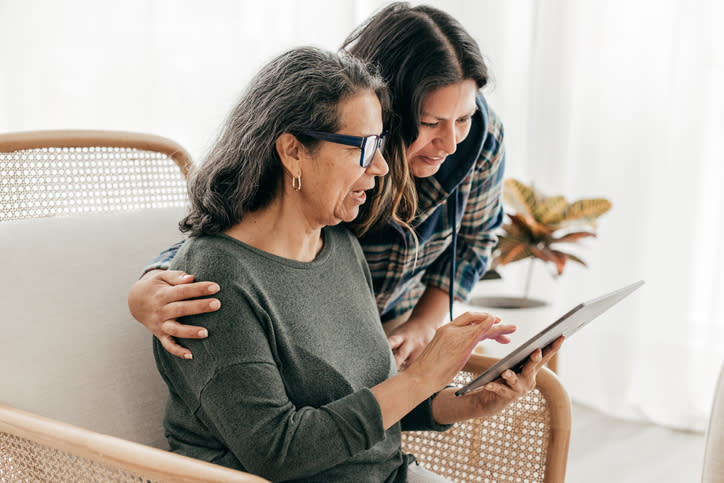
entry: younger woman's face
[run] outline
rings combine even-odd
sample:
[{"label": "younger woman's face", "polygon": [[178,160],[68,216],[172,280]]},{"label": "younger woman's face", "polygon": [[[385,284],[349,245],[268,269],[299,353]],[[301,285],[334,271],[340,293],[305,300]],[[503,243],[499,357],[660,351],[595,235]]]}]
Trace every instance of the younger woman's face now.
[{"label": "younger woman's face", "polygon": [[467,136],[470,130],[472,116],[477,109],[475,99],[477,91],[477,85],[473,79],[467,79],[461,82],[441,87],[434,90],[427,94],[423,100],[418,137],[407,149],[407,159],[413,176],[422,178],[431,176],[437,172],[447,156],[455,152],[457,144],[463,141]]}]

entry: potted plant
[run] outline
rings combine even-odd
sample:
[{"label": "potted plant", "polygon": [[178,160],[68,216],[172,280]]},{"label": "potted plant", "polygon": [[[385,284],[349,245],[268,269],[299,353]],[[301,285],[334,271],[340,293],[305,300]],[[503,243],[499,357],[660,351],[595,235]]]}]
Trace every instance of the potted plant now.
[{"label": "potted plant", "polygon": [[484,278],[500,278],[499,267],[531,258],[523,298],[499,297],[489,297],[479,302],[486,306],[527,307],[546,304],[528,299],[528,294],[534,261],[539,260],[554,267],[556,276],[560,276],[569,260],[586,266],[585,262],[566,248],[584,238],[595,237],[598,217],[610,210],[611,202],[603,198],[582,199],[570,203],[561,195],[545,196],[534,188],[514,179],[507,179],[504,183],[504,203],[506,211],[506,221],[500,230],[498,246],[494,249],[490,273]]}]

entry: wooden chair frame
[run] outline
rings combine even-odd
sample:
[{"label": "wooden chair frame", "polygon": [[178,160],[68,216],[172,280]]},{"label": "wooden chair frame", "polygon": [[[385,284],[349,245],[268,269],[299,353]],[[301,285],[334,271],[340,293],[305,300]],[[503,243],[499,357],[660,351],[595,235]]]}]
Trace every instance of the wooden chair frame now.
[{"label": "wooden chair frame", "polygon": [[0,152],[9,152],[19,150],[55,147],[59,148],[68,147],[92,147],[97,146],[135,148],[136,149],[161,152],[172,158],[186,178],[192,165],[191,156],[183,147],[174,141],[160,136],[142,133],[118,131],[86,130],[46,130],[42,131],[17,132],[0,134]]},{"label": "wooden chair frame", "polygon": [[[463,435],[454,428],[444,433],[424,432],[403,432],[403,449],[407,452],[416,453],[416,449],[424,451],[417,454],[419,460],[431,470],[439,473],[455,481],[469,481],[470,473],[479,473],[474,478],[480,477],[480,472],[491,472],[482,481],[509,481],[507,477],[495,476],[495,471],[485,466],[500,456],[495,452],[500,448],[492,448],[482,442],[482,435],[500,423],[487,418],[478,418],[458,424],[466,428]],[[571,428],[571,403],[568,395],[557,376],[549,369],[544,367],[538,374],[535,388],[545,402],[546,425],[544,443],[540,449],[545,450],[545,458],[542,474],[537,477],[522,477],[519,481],[541,481],[547,483],[564,483],[567,462]],[[479,374],[498,361],[495,358],[473,354],[461,373]],[[445,454],[445,447],[456,449],[455,453],[442,462],[443,456],[436,457],[434,465],[426,458],[431,450]],[[505,424],[514,428],[510,433],[521,439],[526,435],[516,433],[526,423],[521,416],[519,421]],[[472,471],[462,471],[458,469],[462,466],[474,467]],[[519,455],[518,461],[524,464],[523,455]]]},{"label": "wooden chair frame", "polygon": [[[544,367],[539,373],[536,379],[536,387],[547,401],[550,413],[550,433],[544,481],[549,483],[564,482],[569,448],[571,429],[571,402],[567,392],[554,372]],[[475,374],[479,374],[496,363],[498,359],[486,356],[473,355],[465,367],[465,370]]]},{"label": "wooden chair frame", "polygon": [[[260,477],[136,443],[106,435],[9,407],[0,405],[0,437],[4,433],[20,439],[24,444],[33,443],[34,448],[44,451],[57,450],[56,455],[72,455],[76,463],[79,457],[90,470],[98,469],[98,465],[105,468],[115,469],[125,474],[134,473],[136,478],[142,476],[144,481],[173,481],[194,483],[217,482],[261,483],[268,481]],[[46,462],[27,460],[18,457],[0,444],[0,476],[11,477],[26,474],[37,477],[35,470]]]}]

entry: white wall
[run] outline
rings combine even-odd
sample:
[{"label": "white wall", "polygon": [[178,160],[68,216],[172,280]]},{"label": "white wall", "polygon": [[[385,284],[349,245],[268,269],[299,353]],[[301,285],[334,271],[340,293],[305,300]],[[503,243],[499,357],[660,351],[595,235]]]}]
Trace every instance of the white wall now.
[{"label": "white wall", "polygon": [[[288,0],[251,1],[211,0],[203,2],[164,0],[129,0],[122,2],[87,0],[0,0],[0,131],[75,128],[117,129],[150,132],[172,137],[187,148],[199,160],[247,81],[262,64],[286,48],[305,43],[335,50],[350,31],[385,1]],[[493,106],[505,120],[511,161],[526,160],[528,110],[527,83],[533,2],[465,1],[428,1],[458,17],[478,41],[490,64],[495,83],[486,90]],[[511,173],[521,170],[521,164],[511,162]]]}]

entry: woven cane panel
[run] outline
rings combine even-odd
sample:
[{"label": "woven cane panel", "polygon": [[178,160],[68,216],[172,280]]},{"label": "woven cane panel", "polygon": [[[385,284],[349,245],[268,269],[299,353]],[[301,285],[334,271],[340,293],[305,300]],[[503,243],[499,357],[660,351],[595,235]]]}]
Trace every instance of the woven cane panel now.
[{"label": "woven cane panel", "polygon": [[151,481],[140,475],[122,469],[100,464],[91,460],[39,444],[29,440],[5,433],[0,432],[0,483],[57,482],[61,483],[94,482],[136,482],[147,482]]},{"label": "woven cane panel", "polygon": [[139,209],[184,206],[187,198],[185,181],[177,165],[165,154],[128,148],[103,147],[33,149],[0,153],[0,222],[30,218],[76,215],[90,213],[126,211]]},{"label": "woven cane panel", "polygon": [[[548,443],[550,418],[545,400],[539,390],[535,389],[511,404],[499,414],[488,418],[480,418],[457,424],[445,432],[407,432],[402,435],[403,452],[414,454],[419,462],[428,469],[456,482],[470,482],[493,483],[501,482],[534,483],[543,482]],[[471,380],[471,373],[462,372],[454,379],[456,384],[462,385]]]}]

